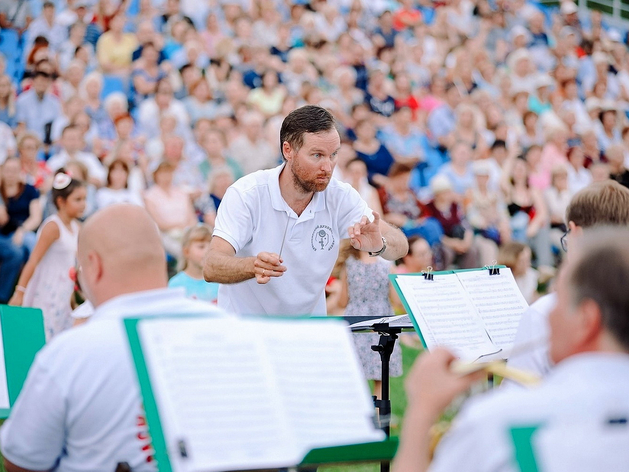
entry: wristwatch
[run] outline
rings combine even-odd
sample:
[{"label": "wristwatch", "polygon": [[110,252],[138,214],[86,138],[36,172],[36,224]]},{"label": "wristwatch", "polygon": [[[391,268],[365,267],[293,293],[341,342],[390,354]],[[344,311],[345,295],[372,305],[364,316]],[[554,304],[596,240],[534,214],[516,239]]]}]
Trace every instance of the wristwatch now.
[{"label": "wristwatch", "polygon": [[382,239],[382,247],[379,251],[375,252],[368,252],[369,256],[374,257],[379,256],[384,253],[387,247],[387,243],[385,238],[383,236]]}]

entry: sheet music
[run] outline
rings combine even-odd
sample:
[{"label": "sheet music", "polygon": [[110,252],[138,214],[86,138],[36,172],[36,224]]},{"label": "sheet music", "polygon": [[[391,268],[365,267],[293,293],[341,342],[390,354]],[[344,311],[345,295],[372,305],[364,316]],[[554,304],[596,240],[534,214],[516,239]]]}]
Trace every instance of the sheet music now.
[{"label": "sheet music", "polygon": [[455,274],[442,274],[434,276],[434,280],[426,280],[419,275],[400,275],[396,279],[417,322],[429,350],[441,345],[447,347],[463,360],[474,360],[481,356],[497,352],[499,348],[492,342],[481,320]]},{"label": "sheet music", "polygon": [[[2,335],[0,335],[0,408],[5,409],[9,409],[10,405],[6,372],[6,366],[5,362],[3,340]],[[0,334],[1,332],[1,324],[0,326]]]},{"label": "sheet music", "polygon": [[320,321],[304,321],[276,327],[277,322],[260,321],[255,329],[262,338],[276,385],[280,385],[279,395],[296,441],[303,446],[303,454],[315,447],[320,447],[383,440],[384,436],[381,430],[376,430],[372,419],[374,415],[373,403],[361,370],[352,340],[348,334],[346,322],[333,320]]},{"label": "sheet music", "polygon": [[[280,412],[281,408],[259,360],[261,353],[255,342],[231,320],[196,319],[176,320],[141,322],[139,329],[143,347],[162,421],[170,458],[177,470],[188,471],[215,470],[233,470],[243,466],[258,468],[278,466],[278,460],[292,461],[288,428]],[[189,458],[182,458],[178,445],[183,439]]]},{"label": "sheet music", "polygon": [[[192,472],[285,467],[298,464],[306,453],[314,447],[355,443],[384,439],[383,433],[372,426],[373,407],[346,324],[340,321],[272,320],[191,318],[143,320],[138,328],[158,407],[171,462],[175,471]],[[184,441],[188,457],[182,458],[179,449],[179,441]]]},{"label": "sheet music", "polygon": [[469,271],[455,273],[465,289],[482,319],[493,342],[505,352],[512,348],[521,316],[526,310],[528,306],[517,285],[509,268],[501,268],[499,275],[490,276],[488,270]]}]

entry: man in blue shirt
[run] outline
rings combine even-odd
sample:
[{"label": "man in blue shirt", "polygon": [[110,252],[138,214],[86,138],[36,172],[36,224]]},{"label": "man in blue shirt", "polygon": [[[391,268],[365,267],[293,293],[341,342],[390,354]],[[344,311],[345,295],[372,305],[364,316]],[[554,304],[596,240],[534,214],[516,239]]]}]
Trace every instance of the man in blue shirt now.
[{"label": "man in blue shirt", "polygon": [[456,124],[456,116],[454,110],[461,101],[461,95],[458,89],[453,83],[449,83],[446,87],[446,101],[431,112],[428,117],[428,127],[431,139],[435,148],[449,148],[455,139],[451,135],[455,128]]},{"label": "man in blue shirt", "polygon": [[18,124],[17,133],[19,135],[27,130],[33,132],[42,142],[50,144],[50,126],[46,127],[50,123],[62,113],[61,105],[58,99],[48,92],[51,82],[51,78],[48,73],[41,71],[36,71],[34,74],[32,88],[20,95],[17,100],[16,105],[16,119]]}]

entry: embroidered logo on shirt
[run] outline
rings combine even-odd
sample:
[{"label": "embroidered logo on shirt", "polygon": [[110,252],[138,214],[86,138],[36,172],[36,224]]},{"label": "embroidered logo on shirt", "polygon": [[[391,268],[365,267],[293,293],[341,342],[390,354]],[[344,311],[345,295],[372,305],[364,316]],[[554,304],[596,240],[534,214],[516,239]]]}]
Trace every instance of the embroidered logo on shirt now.
[{"label": "embroidered logo on shirt", "polygon": [[313,251],[321,251],[325,250],[330,251],[334,247],[335,241],[332,230],[329,226],[323,225],[317,225],[314,230],[311,237],[311,244]]}]

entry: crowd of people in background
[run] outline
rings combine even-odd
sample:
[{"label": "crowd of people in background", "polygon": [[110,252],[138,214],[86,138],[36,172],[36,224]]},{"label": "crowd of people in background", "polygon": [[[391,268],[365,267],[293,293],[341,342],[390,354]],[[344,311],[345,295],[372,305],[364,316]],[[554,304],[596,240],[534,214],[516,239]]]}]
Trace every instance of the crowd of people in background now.
[{"label": "crowd of people in background", "polygon": [[[581,11],[569,0],[552,10],[521,0],[65,0],[0,2],[0,25],[5,35],[18,37],[19,56],[15,62],[0,61],[0,303],[23,301],[32,289],[26,286],[46,252],[37,249],[35,232],[50,233],[42,223],[59,212],[50,246],[63,239],[76,246],[74,222],[112,204],[124,202],[145,206],[159,228],[172,268],[179,262],[185,269],[177,282],[192,285],[201,280],[200,264],[222,196],[232,183],[243,175],[282,164],[278,130],[286,114],[303,104],[322,105],[336,117],[342,141],[334,176],[351,184],[386,221],[400,228],[412,242],[410,254],[392,271],[412,271],[504,263],[511,267],[529,303],[535,299],[538,285],[551,278],[564,253],[565,209],[572,195],[592,182],[613,179],[629,187],[629,56],[624,32],[608,26],[598,11]],[[328,284],[336,302],[354,290],[352,282],[373,271],[389,272],[349,255],[343,283]],[[81,208],[67,204],[69,181],[58,173],[80,182]],[[216,288],[195,288],[211,298]],[[201,223],[206,230],[190,230]]]}]

